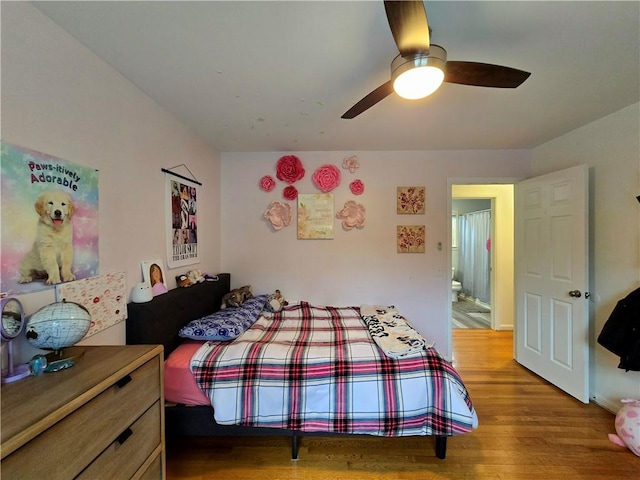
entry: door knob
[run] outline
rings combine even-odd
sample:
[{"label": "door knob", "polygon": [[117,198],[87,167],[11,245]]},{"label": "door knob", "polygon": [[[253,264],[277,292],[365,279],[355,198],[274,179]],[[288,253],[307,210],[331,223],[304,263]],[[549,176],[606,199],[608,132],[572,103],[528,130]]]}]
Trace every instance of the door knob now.
[{"label": "door knob", "polygon": [[579,298],[583,295],[582,294],[579,290],[571,290],[573,291],[569,291],[569,293],[568,293],[570,297]]}]

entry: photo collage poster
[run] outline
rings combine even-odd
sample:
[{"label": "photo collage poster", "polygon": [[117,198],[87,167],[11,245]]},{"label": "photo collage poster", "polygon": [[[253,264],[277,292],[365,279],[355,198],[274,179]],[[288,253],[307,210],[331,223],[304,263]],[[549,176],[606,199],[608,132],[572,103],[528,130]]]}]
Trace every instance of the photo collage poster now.
[{"label": "photo collage poster", "polygon": [[183,180],[179,180],[167,174],[168,202],[168,214],[167,243],[168,247],[167,256],[167,264],[170,269],[199,262],[198,253],[198,241],[197,188],[196,184]]}]

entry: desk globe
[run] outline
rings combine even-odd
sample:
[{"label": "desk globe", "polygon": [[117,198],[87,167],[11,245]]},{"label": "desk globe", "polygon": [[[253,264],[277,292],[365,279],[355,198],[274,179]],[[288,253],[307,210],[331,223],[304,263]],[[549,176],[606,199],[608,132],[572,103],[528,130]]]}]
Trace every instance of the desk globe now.
[{"label": "desk globe", "polygon": [[53,356],[46,356],[50,360],[59,360],[63,358],[62,349],[72,346],[83,338],[89,330],[91,322],[91,316],[88,310],[83,306],[74,302],[62,301],[46,305],[32,315],[29,319],[26,326],[26,336],[30,344],[35,347],[55,351]]}]

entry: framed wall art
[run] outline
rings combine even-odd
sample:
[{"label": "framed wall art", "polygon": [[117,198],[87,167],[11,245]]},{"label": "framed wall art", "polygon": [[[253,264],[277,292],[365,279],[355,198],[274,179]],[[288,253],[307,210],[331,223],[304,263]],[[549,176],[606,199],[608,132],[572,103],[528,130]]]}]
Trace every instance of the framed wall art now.
[{"label": "framed wall art", "polygon": [[333,194],[298,194],[298,239],[333,239],[334,233],[334,203]]},{"label": "framed wall art", "polygon": [[166,276],[162,260],[160,259],[154,259],[141,262],[144,282],[149,284],[151,286],[153,297],[167,292],[168,290],[166,282]]},{"label": "framed wall art", "polygon": [[397,253],[425,253],[425,231],[426,229],[424,225],[397,225]]},{"label": "framed wall art", "polygon": [[409,186],[407,187],[397,187],[397,214],[425,214],[425,187]]}]

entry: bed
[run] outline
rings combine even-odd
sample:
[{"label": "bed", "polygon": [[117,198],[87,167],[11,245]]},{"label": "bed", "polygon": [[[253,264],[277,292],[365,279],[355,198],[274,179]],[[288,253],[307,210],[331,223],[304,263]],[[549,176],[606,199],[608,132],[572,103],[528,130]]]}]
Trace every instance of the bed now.
[{"label": "bed", "polygon": [[219,311],[222,298],[230,289],[230,274],[219,274],[217,280],[172,290],[146,303],[128,305],[127,344],[163,344],[165,352],[166,439],[184,436],[254,435],[286,435],[292,439],[292,458],[297,460],[299,436],[368,434],[389,437],[420,435],[435,437],[436,457],[445,459],[447,437],[466,433],[478,426],[477,416],[465,387],[454,368],[431,347],[405,341],[407,350],[397,351],[396,345],[386,344],[380,323],[388,323],[383,314],[403,320],[395,310],[369,306],[332,307],[300,302],[275,312],[267,311],[266,296],[256,295],[250,307],[258,313],[234,339],[202,340],[200,320],[231,312]]}]

